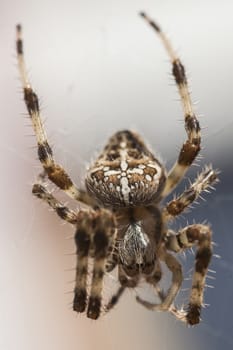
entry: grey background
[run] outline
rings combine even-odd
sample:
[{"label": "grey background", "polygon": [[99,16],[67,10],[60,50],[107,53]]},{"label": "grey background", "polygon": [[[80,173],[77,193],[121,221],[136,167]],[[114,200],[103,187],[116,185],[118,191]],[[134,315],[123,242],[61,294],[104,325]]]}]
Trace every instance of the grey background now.
[{"label": "grey background", "polygon": [[[232,301],[233,291],[233,253],[232,223],[233,203],[232,178],[233,174],[232,159],[232,93],[233,27],[232,14],[233,6],[232,1],[165,0],[103,1],[8,1],[0,0],[0,31],[1,59],[0,104],[1,126],[0,130],[1,178],[2,197],[0,202],[1,224],[0,241],[0,309],[0,348],[6,350],[25,349],[134,349],[232,349],[233,343]],[[178,221],[175,227],[205,220],[211,222],[214,233],[215,252],[222,257],[213,259],[211,269],[216,270],[216,280],[207,282],[216,288],[206,290],[205,300],[210,306],[204,310],[202,323],[194,328],[188,328],[174,320],[171,315],[146,311],[134,301],[135,293],[130,291],[110,314],[95,322],[73,313],[71,309],[72,295],[74,272],[66,270],[75,267],[75,256],[69,254],[75,250],[72,238],[73,231],[70,226],[62,224],[57,217],[31,195],[31,186],[41,168],[36,158],[35,138],[25,136],[34,134],[26,117],[16,64],[14,26],[20,21],[23,25],[27,66],[32,83],[40,97],[47,132],[57,158],[65,167],[77,183],[81,186],[86,166],[104,144],[109,136],[118,129],[133,128],[142,134],[154,150],[158,151],[166,163],[167,167],[171,166],[185,137],[182,120],[182,112],[175,86],[170,75],[170,66],[163,47],[152,31],[136,14],[141,10],[145,10],[162,25],[180,55],[187,69],[194,101],[198,101],[196,107],[203,129],[203,158],[198,164],[212,163],[221,170],[221,182],[213,193],[205,195],[206,202],[201,201],[191,213]],[[190,253],[186,258],[180,258],[188,270],[194,258]],[[192,179],[200,168],[194,167],[187,175]],[[187,183],[187,179],[177,191],[181,191]]]}]

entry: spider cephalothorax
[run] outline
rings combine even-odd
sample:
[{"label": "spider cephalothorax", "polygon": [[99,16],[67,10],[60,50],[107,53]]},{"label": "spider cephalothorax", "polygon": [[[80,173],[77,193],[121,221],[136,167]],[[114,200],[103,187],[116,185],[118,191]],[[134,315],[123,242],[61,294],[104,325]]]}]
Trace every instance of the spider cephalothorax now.
[{"label": "spider cephalothorax", "polygon": [[[142,12],[141,15],[159,35],[166,49],[172,64],[172,70],[178,89],[183,107],[187,139],[182,146],[177,161],[167,175],[164,167],[135,132],[126,130],[118,132],[112,136],[97,160],[88,170],[85,183],[86,190],[79,190],[64,169],[55,160],[42,123],[38,99],[27,78],[23,54],[23,44],[21,36],[21,26],[17,25],[17,48],[18,62],[26,106],[37,138],[39,159],[44,169],[32,191],[34,195],[48,203],[62,219],[75,226],[75,242],[77,250],[77,260],[73,307],[76,312],[87,312],[88,318],[97,319],[103,310],[108,311],[115,305],[126,288],[135,288],[142,279],[153,286],[159,298],[159,304],[150,303],[137,297],[137,301],[149,309],[169,311],[179,319],[191,325],[199,322],[207,271],[212,255],[212,244],[211,231],[208,225],[194,224],[174,232],[168,228],[171,222],[197,199],[201,192],[213,186],[217,181],[218,172],[206,166],[194,182],[180,195],[160,208],[160,203],[178,184],[200,151],[201,140],[199,123],[193,109],[184,67],[160,27]],[[195,260],[195,267],[188,306],[180,310],[173,304],[183,282],[182,267],[174,255],[194,246],[197,248]],[[87,205],[88,209],[73,211],[56,199],[46,186],[47,179],[72,198]],[[118,273],[119,288],[108,302],[103,304],[104,275],[116,268]],[[162,277],[160,262],[164,262],[173,275],[170,288],[165,292],[160,289],[159,282]],[[89,259],[93,259],[90,288],[88,285]]]}]

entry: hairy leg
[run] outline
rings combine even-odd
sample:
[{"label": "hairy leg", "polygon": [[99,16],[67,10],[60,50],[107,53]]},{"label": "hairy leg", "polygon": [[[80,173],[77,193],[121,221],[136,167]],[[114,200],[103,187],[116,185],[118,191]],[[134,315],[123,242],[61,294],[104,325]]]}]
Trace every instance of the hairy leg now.
[{"label": "hairy leg", "polygon": [[[74,294],[73,309],[78,312],[84,312],[87,305],[87,317],[94,319],[98,318],[101,311],[103,280],[105,272],[105,266],[109,251],[109,248],[112,244],[112,242],[115,238],[115,219],[110,211],[103,209],[93,211],[80,211],[77,222],[77,229],[75,235],[75,241],[77,249],[77,256],[76,279]],[[88,259],[88,258],[89,257],[93,257],[93,267],[91,281],[90,293],[87,292]],[[89,293],[89,301],[86,300]]]},{"label": "hairy leg", "polygon": [[182,193],[181,195],[169,202],[163,210],[162,214],[165,221],[169,221],[173,219],[179,215],[191,204],[201,195],[201,193],[205,191],[208,192],[209,189],[213,189],[213,185],[218,182],[218,171],[212,169],[212,167],[206,167],[200,174],[191,186]]},{"label": "hairy leg", "polygon": [[26,70],[23,51],[22,30],[20,24],[17,27],[17,33],[16,46],[18,62],[19,71],[24,93],[24,99],[29,115],[31,119],[33,128],[36,136],[38,148],[38,156],[41,163],[43,167],[45,172],[50,180],[58,187],[65,192],[71,197],[86,204],[93,204],[93,201],[86,192],[78,189],[69,176],[63,168],[63,167],[56,163],[53,154],[51,146],[49,144],[42,120],[40,111],[39,100],[35,92],[31,86],[27,75]]},{"label": "hairy leg", "polygon": [[206,276],[209,264],[211,259],[212,253],[212,234],[209,226],[200,224],[194,224],[196,225],[191,225],[179,231],[177,235],[171,235],[166,238],[166,248],[174,252],[178,253],[186,249],[196,245],[197,249],[195,259],[195,270],[193,275],[192,286],[188,306],[186,312],[179,312],[179,310],[173,310],[177,317],[181,319],[191,325],[196,324],[200,322],[200,315],[201,309],[203,302],[203,296]]},{"label": "hairy leg", "polygon": [[166,184],[161,197],[166,197],[176,186],[183,177],[190,166],[198,154],[200,150],[201,139],[199,122],[193,110],[193,104],[191,100],[185,69],[180,59],[176,54],[170,42],[165,34],[157,23],[156,23],[143,12],[140,15],[144,18],[157,34],[160,38],[170,59],[172,66],[172,73],[178,88],[178,91],[180,96],[184,114],[185,124],[185,128],[187,135],[187,139],[181,148],[179,156],[177,161],[169,172]]},{"label": "hairy leg", "polygon": [[33,185],[32,193],[37,197],[41,199],[47,203],[50,207],[52,207],[59,217],[64,220],[72,224],[76,224],[77,223],[77,219],[78,213],[75,212],[67,207],[59,201],[48,191],[46,187],[38,183]]}]

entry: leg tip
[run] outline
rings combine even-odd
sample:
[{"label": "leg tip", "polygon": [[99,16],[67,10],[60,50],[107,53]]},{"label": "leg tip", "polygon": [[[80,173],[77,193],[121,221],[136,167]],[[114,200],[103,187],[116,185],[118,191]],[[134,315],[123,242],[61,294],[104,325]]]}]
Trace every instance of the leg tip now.
[{"label": "leg tip", "polygon": [[90,297],[87,313],[87,317],[92,319],[95,320],[99,318],[100,314],[100,309],[101,303],[99,298],[97,297]]},{"label": "leg tip", "polygon": [[75,291],[75,293],[73,303],[73,310],[80,313],[84,312],[86,308],[86,299],[87,295],[85,290],[78,290],[80,291]]},{"label": "leg tip", "polygon": [[146,13],[144,11],[140,11],[142,12],[139,12],[139,16],[143,17],[144,19],[146,17]]},{"label": "leg tip", "polygon": [[188,324],[191,325],[195,325],[199,323],[200,321],[200,313],[201,309],[199,305],[194,305],[190,304],[188,310],[188,312],[186,318]]}]

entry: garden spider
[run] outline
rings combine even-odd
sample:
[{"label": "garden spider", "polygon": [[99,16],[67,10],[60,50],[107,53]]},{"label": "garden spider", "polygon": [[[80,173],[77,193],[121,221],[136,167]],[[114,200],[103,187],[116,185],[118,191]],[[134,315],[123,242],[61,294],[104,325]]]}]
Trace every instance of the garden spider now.
[{"label": "garden spider", "polygon": [[[184,113],[187,138],[180,151],[178,159],[168,174],[159,160],[155,157],[137,134],[129,130],[120,131],[113,135],[96,161],[88,170],[85,182],[86,190],[78,189],[67,173],[55,160],[42,123],[38,98],[30,84],[26,72],[23,53],[23,45],[20,25],[17,26],[17,53],[20,76],[22,82],[25,102],[37,139],[39,159],[43,167],[43,174],[33,186],[32,193],[47,203],[64,220],[75,226],[75,242],[77,249],[77,260],[73,307],[79,313],[86,311],[89,318],[96,319],[100,316],[102,308],[108,311],[116,304],[126,288],[134,288],[143,280],[153,286],[160,300],[159,304],[154,304],[137,297],[137,301],[150,310],[170,311],[179,319],[190,325],[199,323],[207,270],[212,256],[212,243],[210,226],[200,224],[189,225],[176,233],[167,228],[171,222],[197,199],[201,192],[211,188],[217,181],[218,172],[209,167],[205,167],[193,184],[180,195],[169,202],[161,209],[159,204],[178,184],[199,153],[201,140],[199,123],[194,113],[184,67],[174,51],[169,41],[158,25],[143,12],[141,15],[157,33],[166,49],[172,64],[172,72],[178,88]],[[180,310],[173,304],[183,280],[182,268],[174,253],[179,253],[193,246],[197,247],[191,291],[188,305]],[[71,210],[55,198],[46,187],[46,179],[50,181],[72,198],[87,205],[89,209]],[[108,303],[102,305],[103,278],[106,273],[111,272],[115,267],[118,271],[119,287]],[[162,272],[160,262],[165,263],[172,275],[171,285],[166,293],[159,288]],[[93,260],[90,289],[87,282],[89,259]]]}]

